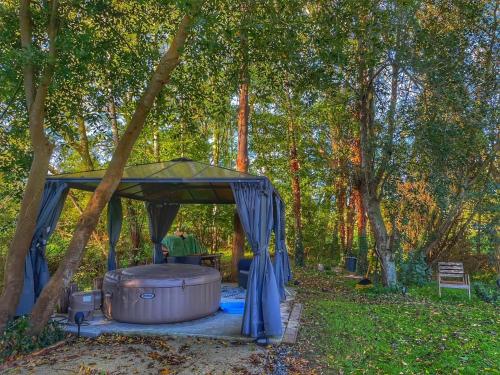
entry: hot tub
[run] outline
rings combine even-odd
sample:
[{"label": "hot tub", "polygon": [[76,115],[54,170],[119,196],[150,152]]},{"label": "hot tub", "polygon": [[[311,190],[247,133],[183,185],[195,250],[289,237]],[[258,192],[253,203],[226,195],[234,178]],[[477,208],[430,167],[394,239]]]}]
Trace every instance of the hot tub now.
[{"label": "hot tub", "polygon": [[104,298],[103,309],[107,318],[123,322],[148,324],[155,323],[169,323],[186,321],[200,318],[212,314],[218,310],[221,296],[221,277],[219,271],[213,268],[187,264],[151,264],[106,272],[103,283],[103,294]]}]

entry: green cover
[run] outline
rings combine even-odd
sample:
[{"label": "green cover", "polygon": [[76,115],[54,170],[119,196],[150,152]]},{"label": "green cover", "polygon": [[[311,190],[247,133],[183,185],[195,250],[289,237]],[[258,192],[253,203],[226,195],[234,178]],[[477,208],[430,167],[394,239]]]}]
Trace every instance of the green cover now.
[{"label": "green cover", "polygon": [[184,256],[196,254],[201,254],[206,253],[206,250],[200,243],[193,235],[189,235],[184,238],[177,236],[167,236],[162,240],[162,244],[166,246],[169,250],[169,256]]}]

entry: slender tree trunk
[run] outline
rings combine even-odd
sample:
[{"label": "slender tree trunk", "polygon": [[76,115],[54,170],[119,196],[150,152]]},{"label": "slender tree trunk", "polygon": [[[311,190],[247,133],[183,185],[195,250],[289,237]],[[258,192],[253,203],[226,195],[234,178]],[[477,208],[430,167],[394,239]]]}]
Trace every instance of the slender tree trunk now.
[{"label": "slender tree trunk", "polygon": [[139,222],[139,216],[135,206],[133,202],[129,200],[126,200],[125,205],[127,216],[128,229],[132,248],[132,265],[139,265],[139,256],[141,247],[142,239],[142,235],[141,226]]},{"label": "slender tree trunk", "polygon": [[332,256],[335,261],[340,261],[344,254],[345,232],[344,220],[345,192],[343,185],[344,180],[339,175],[341,172],[341,164],[340,153],[342,149],[340,142],[341,137],[338,130],[341,126],[333,117],[330,121],[330,127],[331,149],[332,158],[329,162],[330,166],[335,177],[334,176],[332,183],[333,195],[335,202],[334,218],[332,236]]},{"label": "slender tree trunk", "polygon": [[[212,210],[212,217],[211,240],[211,252],[214,253],[217,251],[219,243],[219,235],[217,223],[218,209],[218,205],[214,203]],[[218,166],[220,161],[221,133],[220,135],[219,123],[214,124],[213,138],[212,157],[213,165]]]},{"label": "slender tree trunk", "polygon": [[[355,181],[353,195],[354,193],[354,204],[357,214],[357,226],[358,248],[358,260],[357,265],[358,273],[362,275],[368,276],[368,246],[366,226],[366,215],[364,207],[361,189],[359,185],[359,181]],[[352,161],[356,169],[359,170],[361,166],[361,153],[359,139],[354,141],[353,148],[353,154]]]},{"label": "slender tree trunk", "polygon": [[346,227],[345,218],[346,196],[346,188],[340,180],[337,185],[337,213],[338,229],[338,233],[339,243],[341,252],[345,257],[346,247]]},{"label": "slender tree trunk", "polygon": [[[393,227],[393,233],[389,235],[381,210],[381,204],[378,190],[381,179],[386,170],[389,160],[381,159],[380,169],[376,172],[373,164],[374,156],[373,146],[374,142],[374,95],[373,82],[374,78],[373,71],[365,68],[364,56],[360,53],[359,76],[360,99],[359,108],[361,163],[359,181],[364,207],[370,221],[370,226],[373,232],[376,243],[375,249],[382,266],[383,276],[383,282],[385,286],[396,286],[397,280],[395,257],[395,241],[396,229]],[[388,132],[387,141],[384,147],[384,158],[388,158],[391,152],[393,135],[395,124],[394,116],[397,97],[398,75],[398,67],[394,64],[391,85],[391,100],[388,121]]]},{"label": "slender tree trunk", "polygon": [[356,188],[355,192],[355,205],[357,212],[357,225],[358,247],[358,273],[362,275],[366,275],[368,270],[368,246],[366,228],[366,222],[365,211],[363,205],[362,196],[360,190]]},{"label": "slender tree trunk", "polygon": [[127,161],[133,146],[144,126],[147,117],[161,89],[169,82],[171,74],[179,63],[180,53],[185,43],[191,21],[191,16],[185,15],[182,20],[175,36],[168,50],[162,57],[143,95],[137,104],[136,109],[125,131],[116,148],[109,165],[101,181],[95,190],[77,225],[67,251],[57,270],[43,290],[36,303],[32,312],[31,323],[32,334],[39,334],[45,325],[53,311],[56,302],[62,289],[68,286],[74,273],[79,265],[83,256],[85,247],[93,230],[96,226],[100,215],[119,184]]},{"label": "slender tree trunk", "polygon": [[82,158],[85,166],[87,170],[94,170],[94,164],[90,153],[90,149],[84,117],[80,115],[77,120],[78,125],[79,139],[79,143],[77,147],[76,147],[78,152]]},{"label": "slender tree trunk", "polygon": [[[31,61],[26,62],[23,68],[23,81],[28,115],[30,139],[33,150],[33,159],[24,192],[13,238],[8,248],[4,277],[4,288],[0,300],[0,333],[4,330],[8,320],[12,318],[19,302],[24,282],[24,264],[32,239],[35,230],[37,217],[52,153],[53,146],[45,134],[44,124],[45,114],[45,105],[48,89],[52,81],[56,56],[55,41],[57,30],[57,1],[53,0],[50,4],[50,13],[47,31],[49,40],[48,61],[42,74],[38,88],[35,84],[35,69]],[[21,47],[25,51],[32,49],[32,19],[30,10],[31,0],[21,0],[19,16],[20,25]]]},{"label": "slender tree trunk", "polygon": [[[250,80],[248,68],[248,43],[246,33],[241,31],[240,45],[242,64],[240,70],[239,100],[238,119],[238,149],[236,165],[236,169],[241,172],[248,172],[249,163],[248,154],[248,133],[249,111],[249,103],[248,99],[249,93],[249,84]],[[234,218],[234,233],[232,251],[232,258],[231,279],[236,282],[238,275],[238,262],[244,255],[244,249],[245,237],[238,213],[235,209]]]},{"label": "slender tree trunk", "polygon": [[156,162],[160,162],[160,148],[159,133],[158,131],[154,131],[153,136],[153,152],[154,158]]},{"label": "slender tree trunk", "polygon": [[295,237],[294,250],[295,266],[303,267],[305,263],[305,258],[302,233],[302,211],[301,196],[300,173],[300,165],[298,156],[297,137],[297,126],[289,84],[286,80],[285,85],[285,97],[288,114],[287,115],[288,127],[287,132],[289,151],[289,163],[291,179],[292,195],[294,219],[294,227]]},{"label": "slender tree trunk", "polygon": [[477,227],[476,246],[476,253],[479,254],[481,253],[481,236],[482,214],[481,209],[478,214]]},{"label": "slender tree trunk", "polygon": [[292,115],[288,122],[289,153],[289,161],[291,177],[292,193],[294,218],[295,244],[295,264],[300,267],[304,266],[304,252],[302,234],[302,227],[301,214],[302,210],[301,199],[301,190],[299,172],[300,174],[300,166],[298,158],[295,121]]},{"label": "slender tree trunk", "polygon": [[346,251],[345,249],[346,254],[353,254],[354,225],[355,213],[355,207],[354,198],[355,194],[351,188],[350,190],[350,195],[348,201],[347,207],[346,222]]},{"label": "slender tree trunk", "polygon": [[110,101],[109,107],[110,119],[112,134],[113,138],[113,142],[116,146],[118,144],[120,136],[119,135],[119,130],[117,117],[117,113],[115,99],[112,95]]},{"label": "slender tree trunk", "polygon": [[334,259],[337,259],[337,257],[340,257],[340,243],[338,234],[339,232],[339,223],[337,217],[335,217],[333,226],[332,243],[332,252],[331,254]]}]

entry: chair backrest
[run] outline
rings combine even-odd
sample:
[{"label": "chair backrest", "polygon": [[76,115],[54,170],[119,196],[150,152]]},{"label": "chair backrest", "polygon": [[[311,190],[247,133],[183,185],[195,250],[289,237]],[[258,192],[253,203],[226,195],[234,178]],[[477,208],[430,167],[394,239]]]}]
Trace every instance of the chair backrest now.
[{"label": "chair backrest", "polygon": [[464,277],[464,270],[463,263],[459,262],[439,262],[438,265],[438,271],[440,276],[443,277],[453,277],[460,278]]},{"label": "chair backrest", "polygon": [[167,262],[170,263],[191,264],[197,265],[201,265],[201,256],[197,255],[190,255],[186,256],[170,256],[167,258]]}]

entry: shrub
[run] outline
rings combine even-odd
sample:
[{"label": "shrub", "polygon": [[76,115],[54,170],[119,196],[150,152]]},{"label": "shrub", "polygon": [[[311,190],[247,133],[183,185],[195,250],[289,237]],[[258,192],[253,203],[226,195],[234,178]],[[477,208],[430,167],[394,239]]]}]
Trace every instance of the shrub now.
[{"label": "shrub", "polygon": [[16,320],[10,322],[0,339],[0,363],[10,356],[20,354],[31,352],[35,350],[49,346],[61,340],[65,337],[65,333],[61,328],[59,323],[52,321],[48,323],[39,336],[32,336],[28,334],[29,324],[29,316],[18,317]]},{"label": "shrub", "polygon": [[415,285],[422,286],[430,281],[431,274],[431,270],[425,261],[423,253],[418,251],[408,253],[407,259],[402,259],[399,264],[400,272],[399,279],[400,283],[406,286]]},{"label": "shrub", "polygon": [[482,300],[489,303],[496,304],[500,304],[500,291],[497,287],[490,285],[485,284],[481,282],[474,282],[473,285],[473,289],[477,296]]},{"label": "shrub", "polygon": [[378,296],[396,294],[400,294],[401,292],[401,286],[385,287],[381,285],[375,285],[371,288],[362,289],[358,289],[358,291],[364,291],[368,294]]}]

